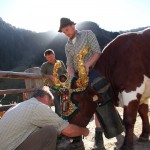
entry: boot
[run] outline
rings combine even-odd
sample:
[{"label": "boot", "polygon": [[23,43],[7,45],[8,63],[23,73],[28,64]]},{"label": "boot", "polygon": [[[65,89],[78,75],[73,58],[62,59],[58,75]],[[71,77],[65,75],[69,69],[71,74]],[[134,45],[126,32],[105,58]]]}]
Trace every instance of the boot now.
[{"label": "boot", "polygon": [[105,150],[103,139],[103,130],[100,128],[95,128],[95,132],[94,143],[94,147],[93,145],[92,150]]},{"label": "boot", "polygon": [[69,150],[69,149],[71,142],[71,138],[61,135],[57,138],[56,150]]},{"label": "boot", "polygon": [[69,150],[85,150],[84,144],[82,140],[82,136],[77,136],[79,137],[75,137],[74,136],[73,141],[70,145]]}]

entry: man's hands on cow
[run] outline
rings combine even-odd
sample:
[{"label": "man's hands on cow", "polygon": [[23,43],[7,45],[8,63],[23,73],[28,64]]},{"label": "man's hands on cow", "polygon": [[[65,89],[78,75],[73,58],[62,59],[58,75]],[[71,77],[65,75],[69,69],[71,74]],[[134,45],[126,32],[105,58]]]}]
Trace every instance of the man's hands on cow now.
[{"label": "man's hands on cow", "polygon": [[85,136],[85,137],[89,135],[89,131],[90,132],[88,128],[83,128],[83,136]]}]

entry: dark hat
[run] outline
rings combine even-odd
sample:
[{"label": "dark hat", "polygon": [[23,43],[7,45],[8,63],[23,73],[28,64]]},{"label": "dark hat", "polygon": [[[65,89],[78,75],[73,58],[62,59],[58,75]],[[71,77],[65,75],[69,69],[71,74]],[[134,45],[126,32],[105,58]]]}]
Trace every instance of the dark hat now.
[{"label": "dark hat", "polygon": [[58,32],[62,32],[61,31],[62,28],[67,26],[70,25],[75,24],[73,25],[77,24],[75,23],[68,18],[61,18],[60,21],[60,26]]}]

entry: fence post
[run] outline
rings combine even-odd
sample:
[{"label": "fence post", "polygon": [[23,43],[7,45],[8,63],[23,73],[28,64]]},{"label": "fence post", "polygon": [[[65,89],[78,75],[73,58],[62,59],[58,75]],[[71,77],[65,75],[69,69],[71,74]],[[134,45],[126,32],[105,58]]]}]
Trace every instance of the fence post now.
[{"label": "fence post", "polygon": [[[30,88],[28,89],[33,88],[38,88],[43,86],[43,79],[42,78],[40,79],[25,79],[25,83],[26,89]],[[35,73],[41,75],[41,72],[40,67],[31,67],[33,68],[29,68],[24,71],[24,72],[31,73]],[[27,99],[31,98],[33,92],[29,93],[22,93],[26,95],[23,95],[25,99]]]}]

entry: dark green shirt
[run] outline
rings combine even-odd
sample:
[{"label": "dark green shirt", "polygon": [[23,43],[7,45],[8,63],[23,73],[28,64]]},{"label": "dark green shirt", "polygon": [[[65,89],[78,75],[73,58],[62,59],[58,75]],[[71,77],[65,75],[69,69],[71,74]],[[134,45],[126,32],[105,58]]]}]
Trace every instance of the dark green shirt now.
[{"label": "dark green shirt", "polygon": [[[53,72],[54,64],[48,63],[50,62],[46,62],[42,64],[41,67],[41,73],[44,74],[53,75]],[[59,77],[61,75],[66,75],[67,71],[65,66],[63,62],[60,60],[59,61],[61,62],[61,66],[62,67],[58,68],[58,73]],[[51,86],[52,84],[50,80],[47,79],[44,81],[46,85]]]},{"label": "dark green shirt", "polygon": [[[54,64],[48,63],[50,62],[46,62],[42,64],[41,69],[41,73],[51,75],[53,75],[53,72]],[[61,66],[62,67],[58,68],[58,72],[59,76],[62,75],[66,74],[67,73],[66,68],[64,64],[60,59],[59,61],[61,62]]]}]

